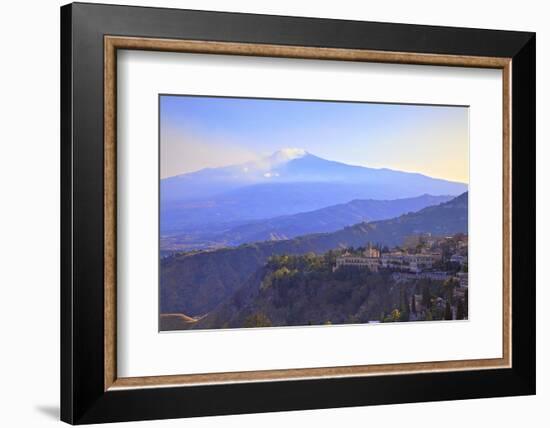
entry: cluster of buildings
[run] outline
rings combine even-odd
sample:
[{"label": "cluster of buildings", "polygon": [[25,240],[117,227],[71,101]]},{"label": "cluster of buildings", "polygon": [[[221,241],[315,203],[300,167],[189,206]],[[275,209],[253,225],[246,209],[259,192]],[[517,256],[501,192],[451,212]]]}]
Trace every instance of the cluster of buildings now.
[{"label": "cluster of buildings", "polygon": [[398,252],[383,253],[380,259],[380,265],[382,268],[399,271],[407,271],[413,273],[419,273],[432,268],[435,263],[441,260],[441,252],[428,253],[410,254],[398,251]]},{"label": "cluster of buildings", "polygon": [[[407,303],[413,299],[414,305],[410,304],[409,321],[451,319],[464,319],[467,315],[464,308],[468,300],[468,236],[464,234],[456,234],[452,236],[432,236],[428,234],[408,236],[403,242],[401,246],[392,249],[380,247],[376,248],[369,244],[365,250],[359,249],[349,249],[340,253],[332,267],[334,272],[343,267],[353,267],[367,269],[372,272],[382,271],[392,276],[391,284],[404,284],[423,279],[439,281],[443,284],[452,284],[451,288],[438,292],[434,296],[430,296],[429,305],[424,303],[425,297],[423,293],[415,294],[421,290],[417,287],[413,288],[413,295],[406,299]],[[382,317],[386,321],[386,313]],[[452,295],[446,294],[451,290]],[[449,316],[449,307],[451,312]]]},{"label": "cluster of buildings", "polygon": [[403,251],[395,251],[381,254],[380,250],[370,247],[360,255],[354,255],[346,253],[336,259],[335,270],[343,266],[349,266],[369,268],[371,271],[376,272],[382,268],[397,271],[404,271],[414,273],[419,273],[432,268],[435,263],[441,260],[441,252],[427,252],[415,254],[410,254]]},{"label": "cluster of buildings", "polygon": [[381,254],[380,250],[369,245],[369,247],[364,251],[362,255],[354,255],[346,253],[336,259],[336,264],[333,270],[336,270],[341,267],[346,266],[350,266],[362,268],[369,268],[372,272],[377,272],[380,266]]},{"label": "cluster of buildings", "polygon": [[[452,275],[443,271],[434,271],[434,266],[441,262],[443,258],[441,243],[446,240],[452,239],[453,252],[450,256],[448,251],[445,260],[463,266],[467,263],[467,235],[459,239],[455,238],[434,238],[421,235],[409,238],[405,246],[414,250],[398,250],[383,252],[369,244],[368,248],[360,254],[354,254],[346,252],[337,258],[333,271],[345,266],[367,268],[374,273],[382,269],[393,271],[400,279],[427,278],[437,280],[446,280]],[[458,277],[462,285],[467,285],[467,273]]]}]

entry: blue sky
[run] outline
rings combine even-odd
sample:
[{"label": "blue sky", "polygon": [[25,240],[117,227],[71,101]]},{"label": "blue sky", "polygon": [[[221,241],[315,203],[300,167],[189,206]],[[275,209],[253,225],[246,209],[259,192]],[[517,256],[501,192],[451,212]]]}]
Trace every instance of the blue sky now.
[{"label": "blue sky", "polygon": [[161,98],[161,177],[168,177],[201,169],[250,161],[288,147],[300,148],[321,157],[346,163],[378,168],[382,167],[422,173],[430,176],[468,183],[468,107],[458,107],[338,102],[180,96],[163,96]]}]

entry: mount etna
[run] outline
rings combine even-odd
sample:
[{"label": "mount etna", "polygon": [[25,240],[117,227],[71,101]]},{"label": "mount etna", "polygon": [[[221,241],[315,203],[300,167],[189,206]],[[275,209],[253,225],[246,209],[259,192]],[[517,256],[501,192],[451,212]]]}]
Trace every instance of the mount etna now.
[{"label": "mount etna", "polygon": [[[235,165],[207,169],[162,179],[160,185],[160,215],[161,249],[166,250],[185,250],[213,248],[258,240],[288,238],[307,233],[333,231],[344,226],[366,220],[377,220],[395,216],[446,200],[467,190],[467,184],[432,178],[421,174],[398,171],[384,168],[379,169],[356,166],[324,159],[300,149],[283,149],[256,161]],[[446,195],[437,198],[426,195]],[[292,218],[296,214],[303,215]]]}]

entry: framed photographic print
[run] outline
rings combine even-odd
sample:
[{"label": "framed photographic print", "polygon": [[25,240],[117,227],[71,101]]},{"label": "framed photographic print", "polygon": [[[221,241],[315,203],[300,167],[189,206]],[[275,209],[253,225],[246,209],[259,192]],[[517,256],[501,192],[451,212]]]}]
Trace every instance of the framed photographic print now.
[{"label": "framed photographic print", "polygon": [[75,3],[61,8],[62,193],[61,396],[62,420],[74,424],[535,394],[535,35],[531,33]]}]

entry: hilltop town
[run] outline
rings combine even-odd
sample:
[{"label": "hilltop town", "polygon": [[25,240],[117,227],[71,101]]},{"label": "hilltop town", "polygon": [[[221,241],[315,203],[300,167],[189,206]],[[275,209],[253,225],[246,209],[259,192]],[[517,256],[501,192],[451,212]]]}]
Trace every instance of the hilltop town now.
[{"label": "hilltop town", "polygon": [[447,236],[434,236],[427,234],[409,235],[400,247],[389,248],[368,241],[364,247],[350,247],[333,249],[322,254],[308,253],[300,255],[283,254],[271,256],[264,267],[251,277],[249,281],[228,300],[206,316],[195,322],[188,324],[187,328],[266,327],[271,326],[375,323],[390,322],[448,320],[463,320],[468,318],[468,237],[464,233]]},{"label": "hilltop town", "polygon": [[400,308],[396,308],[387,316],[382,314],[380,322],[433,319],[432,308],[435,304],[440,319],[463,319],[467,317],[468,263],[468,236],[464,234],[440,237],[427,233],[407,237],[401,247],[396,247],[391,249],[370,243],[366,248],[347,249],[337,256],[332,268],[333,272],[344,269],[363,269],[373,273],[383,272],[390,273],[393,281],[397,284],[422,280],[441,281],[450,290],[447,296],[432,298],[424,293],[411,295],[410,299],[400,304]]}]

